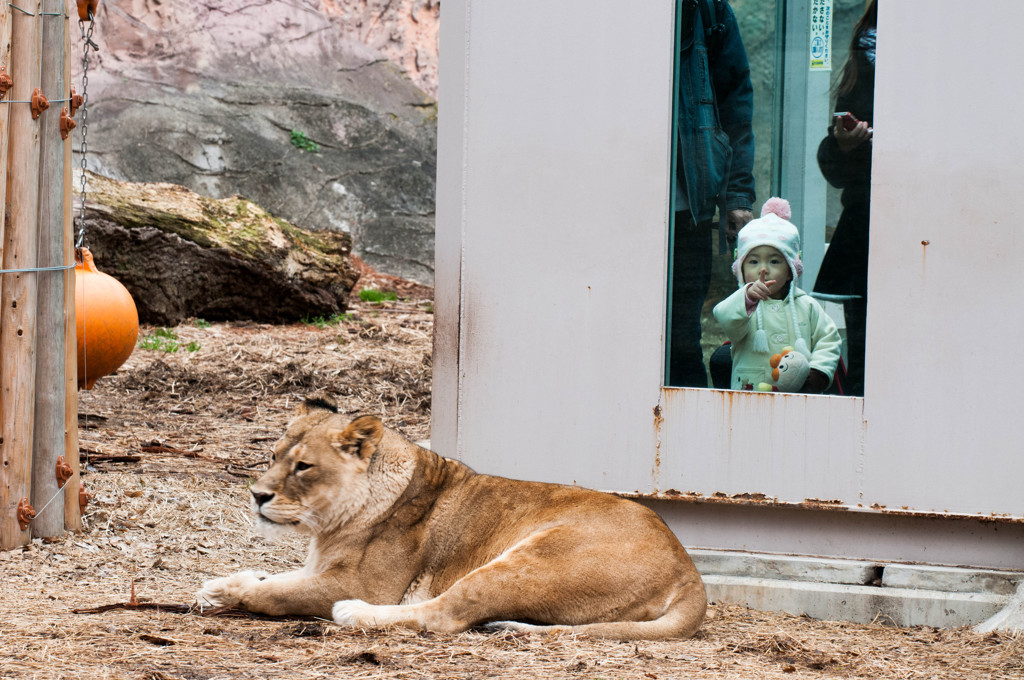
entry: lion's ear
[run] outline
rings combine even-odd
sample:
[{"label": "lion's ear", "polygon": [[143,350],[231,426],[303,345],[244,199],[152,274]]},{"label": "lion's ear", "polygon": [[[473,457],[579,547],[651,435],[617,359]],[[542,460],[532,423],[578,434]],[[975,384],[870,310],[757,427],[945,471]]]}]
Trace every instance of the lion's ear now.
[{"label": "lion's ear", "polygon": [[362,416],[352,421],[344,430],[332,432],[332,443],[344,452],[368,460],[376,450],[383,435],[383,425],[378,418],[371,416]]}]

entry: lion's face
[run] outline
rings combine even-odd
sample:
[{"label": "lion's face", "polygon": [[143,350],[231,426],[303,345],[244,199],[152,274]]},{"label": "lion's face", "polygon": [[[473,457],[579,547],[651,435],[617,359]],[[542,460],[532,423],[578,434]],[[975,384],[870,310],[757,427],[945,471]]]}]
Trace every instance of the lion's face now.
[{"label": "lion's face", "polygon": [[316,535],[328,533],[349,519],[369,499],[368,469],[370,460],[382,435],[382,426],[377,419],[369,417],[358,418],[350,422],[343,416],[316,404],[302,409],[289,425],[285,435],[275,444],[272,462],[268,470],[251,488],[252,508],[263,528],[269,526],[288,527]]}]

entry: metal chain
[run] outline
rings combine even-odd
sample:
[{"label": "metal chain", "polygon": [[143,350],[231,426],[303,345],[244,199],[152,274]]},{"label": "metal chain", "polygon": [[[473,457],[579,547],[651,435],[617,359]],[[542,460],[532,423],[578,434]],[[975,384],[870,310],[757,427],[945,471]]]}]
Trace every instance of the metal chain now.
[{"label": "metal chain", "polygon": [[90,48],[98,51],[98,47],[92,39],[95,24],[90,10],[87,30],[83,20],[78,20],[82,36],[83,46],[82,67],[83,71],[82,82],[82,101],[81,108],[82,114],[80,127],[81,131],[80,162],[81,168],[80,187],[80,203],[77,221],[77,234],[75,244],[76,249],[83,247],[85,235],[86,185],[87,154],[88,148],[87,140],[88,122],[88,95],[87,91]]},{"label": "metal chain", "polygon": [[[86,174],[88,145],[87,141],[88,123],[88,78],[90,49],[98,51],[98,47],[92,38],[95,23],[93,11],[89,8],[88,13],[89,27],[86,29],[84,20],[80,19],[79,24],[83,43],[82,66],[82,100],[81,107],[82,115],[80,123],[81,133],[80,159],[81,171],[80,205],[77,220],[77,233],[75,241],[76,261],[78,250],[84,246],[85,236],[85,220],[87,185],[87,179]],[[83,352],[82,368],[84,374],[88,374],[87,359],[88,339],[84,329],[78,341]],[[89,466],[91,454],[87,454],[84,466]],[[86,427],[89,419],[87,414],[86,419]]]}]

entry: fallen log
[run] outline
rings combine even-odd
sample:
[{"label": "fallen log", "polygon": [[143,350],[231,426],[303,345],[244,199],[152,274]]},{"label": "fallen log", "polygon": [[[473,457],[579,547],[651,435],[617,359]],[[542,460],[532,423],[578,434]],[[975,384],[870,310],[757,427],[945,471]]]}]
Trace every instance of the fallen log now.
[{"label": "fallen log", "polygon": [[180,186],[163,183],[128,183],[87,172],[87,184],[85,245],[91,250],[98,267],[121,282],[134,297],[141,323],[172,326],[193,317],[213,321],[250,320],[267,323],[287,323],[344,312],[359,274],[351,260],[352,239],[347,233],[311,231],[273,216],[254,203],[237,195],[223,200],[204,197]]}]

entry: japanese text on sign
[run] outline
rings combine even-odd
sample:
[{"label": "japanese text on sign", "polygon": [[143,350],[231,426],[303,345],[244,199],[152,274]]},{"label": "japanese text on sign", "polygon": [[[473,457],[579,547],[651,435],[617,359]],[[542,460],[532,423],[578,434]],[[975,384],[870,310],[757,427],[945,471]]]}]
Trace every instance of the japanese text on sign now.
[{"label": "japanese text on sign", "polygon": [[809,50],[810,54],[810,70],[831,70],[832,36],[832,0],[811,0],[810,9],[811,13],[809,34],[810,38]]}]

